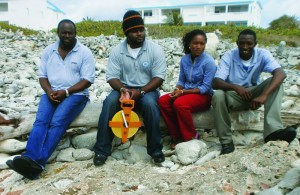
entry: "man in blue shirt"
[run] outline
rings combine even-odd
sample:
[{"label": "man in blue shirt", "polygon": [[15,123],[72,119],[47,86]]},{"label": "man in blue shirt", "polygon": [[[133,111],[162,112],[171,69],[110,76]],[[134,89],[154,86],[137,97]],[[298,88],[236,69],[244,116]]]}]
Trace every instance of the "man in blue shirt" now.
[{"label": "man in blue shirt", "polygon": [[[249,29],[247,29],[240,32],[237,42],[238,49],[234,49],[224,54],[216,73],[212,84],[215,91],[212,102],[214,110],[214,116],[216,128],[222,147],[221,154],[225,154],[233,152],[235,148],[232,140],[231,123],[229,112],[232,110],[245,110],[250,109],[255,110],[264,105],[264,130],[263,134],[265,142],[279,140],[290,142],[296,137],[296,130],[290,127],[284,129],[281,119],[280,114],[283,92],[283,88],[282,83],[286,77],[286,75],[269,51],[263,49],[255,48],[257,43],[256,38],[256,33]],[[273,76],[260,83],[259,79],[261,72],[269,72]]]},{"label": "man in blue shirt", "polygon": [[94,159],[94,166],[103,165],[112,151],[112,142],[114,135],[111,129],[108,125],[113,116],[120,110],[120,105],[119,98],[124,96],[126,93],[130,93],[130,99],[135,100],[135,108],[141,112],[147,135],[147,152],[153,159],[155,163],[162,163],[165,159],[162,150],[162,145],[159,125],[160,121],[160,113],[157,101],[159,97],[159,88],[163,82],[166,72],[166,65],[164,53],[161,47],[154,43],[145,39],[145,32],[143,19],[138,12],[132,10],[125,12],[122,25],[124,34],[126,35],[126,40],[113,49],[110,55],[106,73],[106,79],[113,90],[104,101],[99,120],[97,137],[97,141],[94,147],[95,154]]},{"label": "man in blue shirt", "polygon": [[66,19],[61,21],[58,25],[57,31],[59,39],[58,41],[46,47],[41,58],[41,63],[39,69],[39,82],[45,93],[41,96],[35,121],[28,140],[25,153],[6,162],[9,167],[20,174],[29,179],[37,179],[39,175],[45,168],[46,163],[53,152],[72,121],[77,117],[84,108],[89,99],[88,87],[94,82],[95,72],[95,61],[92,52],[85,46],[80,43],[76,38],[76,25],[70,20]]}]

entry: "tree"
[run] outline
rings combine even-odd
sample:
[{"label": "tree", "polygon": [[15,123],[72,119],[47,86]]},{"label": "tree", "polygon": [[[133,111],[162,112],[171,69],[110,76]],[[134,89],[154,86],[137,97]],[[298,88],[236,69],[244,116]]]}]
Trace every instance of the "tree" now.
[{"label": "tree", "polygon": [[166,23],[170,25],[181,26],[183,25],[183,18],[181,16],[179,11],[173,11],[175,10],[171,11],[169,15],[167,15],[166,22]]},{"label": "tree", "polygon": [[270,25],[269,29],[299,29],[300,25],[300,23],[297,17],[296,16],[292,16],[284,15],[273,21],[268,25]]},{"label": "tree", "polygon": [[94,18],[86,16],[88,17],[84,18],[83,17],[83,21],[91,21],[89,22],[94,21]]}]

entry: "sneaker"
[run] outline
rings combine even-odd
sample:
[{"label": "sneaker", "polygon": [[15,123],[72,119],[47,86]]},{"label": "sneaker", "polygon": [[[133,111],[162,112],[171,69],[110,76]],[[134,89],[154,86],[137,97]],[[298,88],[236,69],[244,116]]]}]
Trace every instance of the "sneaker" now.
[{"label": "sneaker", "polygon": [[280,140],[285,141],[289,143],[295,139],[297,134],[295,129],[292,127],[286,127],[285,129],[281,129],[274,132],[270,134],[264,139],[265,143],[269,142],[270,141],[275,141]]},{"label": "sneaker", "polygon": [[152,155],[152,157],[155,163],[161,163],[165,161],[165,158],[163,153],[161,151],[160,153],[156,153]]},{"label": "sneaker", "polygon": [[222,147],[220,155],[228,154],[233,152],[235,149],[233,142],[232,142],[228,144],[222,144]]},{"label": "sneaker", "polygon": [[102,154],[98,153],[99,154],[95,154],[93,161],[94,165],[97,166],[103,165],[106,161],[107,160],[107,156],[106,156]]}]

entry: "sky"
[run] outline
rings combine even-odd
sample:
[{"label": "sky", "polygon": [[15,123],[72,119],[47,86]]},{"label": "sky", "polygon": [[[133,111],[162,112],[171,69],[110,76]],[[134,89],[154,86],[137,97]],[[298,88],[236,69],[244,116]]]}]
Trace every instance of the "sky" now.
[{"label": "sky", "polygon": [[[181,4],[195,4],[205,2],[208,0],[49,0],[53,3],[63,11],[66,13],[65,17],[74,21],[75,22],[79,22],[88,17],[94,20],[116,20],[121,21],[123,16],[127,9],[132,8],[138,7],[157,6],[161,5],[165,6],[169,6]],[[259,0],[263,8],[262,11],[261,23],[261,27],[266,28],[268,27],[270,22],[280,17],[285,14],[291,16],[296,16],[300,21],[300,5],[299,0]],[[218,2],[219,0],[211,0],[211,1]],[[228,1],[226,0],[220,0],[220,2]]]}]

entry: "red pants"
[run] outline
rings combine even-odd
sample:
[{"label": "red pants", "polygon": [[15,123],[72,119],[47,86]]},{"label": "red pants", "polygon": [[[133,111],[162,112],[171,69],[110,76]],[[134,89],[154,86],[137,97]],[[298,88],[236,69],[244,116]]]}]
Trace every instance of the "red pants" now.
[{"label": "red pants", "polygon": [[172,100],[168,93],[159,98],[158,103],[160,107],[161,114],[165,121],[171,137],[174,139],[182,138],[184,141],[188,141],[196,136],[196,130],[193,123],[192,117],[192,113],[207,110],[211,105],[211,101],[212,97],[210,95],[192,94],[187,94],[180,96],[174,100]]}]

